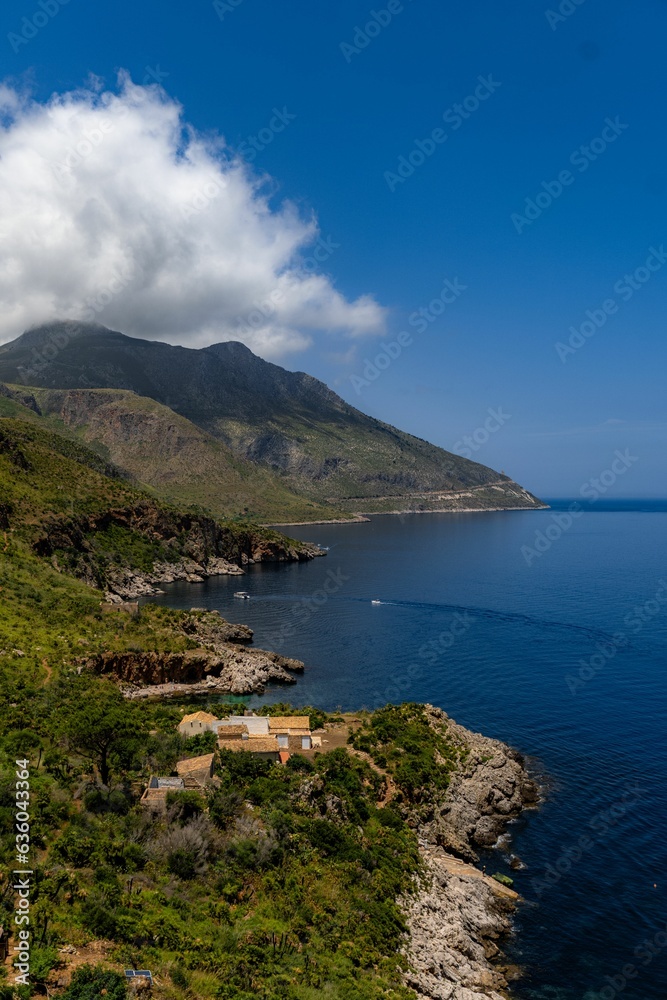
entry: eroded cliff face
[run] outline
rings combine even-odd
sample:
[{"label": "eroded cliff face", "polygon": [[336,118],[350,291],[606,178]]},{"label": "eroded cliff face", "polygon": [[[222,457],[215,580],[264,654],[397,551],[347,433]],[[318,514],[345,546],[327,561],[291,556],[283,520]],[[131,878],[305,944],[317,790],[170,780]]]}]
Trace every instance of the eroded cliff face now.
[{"label": "eroded cliff face", "polygon": [[[147,502],[129,506],[106,509],[96,514],[50,518],[32,545],[35,552],[54,561],[65,560],[65,567],[91,585],[106,591],[109,599],[126,600],[158,592],[157,584],[181,580],[195,582],[220,573],[242,574],[244,565],[257,562],[306,561],[326,553],[315,545],[294,541],[284,536],[248,527],[232,527],[203,515],[185,514]],[[151,569],[133,567],[130,560],[109,560],[105,554],[103,537],[113,530],[125,531],[153,548]]]},{"label": "eroded cliff face", "polygon": [[114,678],[127,698],[164,698],[211,693],[243,695],[263,692],[267,683],[294,684],[294,674],[305,670],[302,662],[269,651],[245,648],[252,639],[252,630],[244,625],[235,625],[226,621],[216,612],[194,611],[184,617],[175,629],[198,646],[181,652],[127,651],[121,653],[104,652],[85,660],[84,667],[94,673]]},{"label": "eroded cliff face", "polygon": [[501,742],[465,730],[440,710],[427,705],[427,711],[434,723],[447,722],[448,735],[468,751],[464,762],[453,776],[443,800],[419,822],[420,849],[427,877],[417,893],[404,901],[410,939],[406,952],[410,965],[405,981],[422,1000],[503,1000],[499,992],[507,988],[507,973],[498,962],[501,957],[499,942],[511,931],[511,916],[519,896],[468,863],[477,859],[477,848],[494,846],[510,820],[538,801],[538,787],[526,770],[521,755]]},{"label": "eroded cliff face", "polygon": [[450,719],[441,710],[429,707],[429,712],[434,720],[447,719],[448,734],[467,747],[468,754],[464,763],[451,779],[446,798],[435,808],[433,816],[421,829],[425,838],[464,860],[477,861],[477,848],[491,848],[504,831],[509,820],[518,817],[525,806],[537,804],[538,787],[526,771],[522,756],[515,750],[500,742],[467,730]]},{"label": "eroded cliff face", "polygon": [[500,956],[499,943],[509,931],[515,896],[496,883],[494,889],[490,880],[463,871],[453,872],[447,859],[440,854],[422,850],[427,876],[427,887],[411,902],[407,914],[411,938],[410,960],[412,968],[406,975],[406,984],[414,989],[419,1000],[502,1000],[497,990],[504,990],[508,984],[505,975],[494,963]]},{"label": "eroded cliff face", "polygon": [[111,676],[117,681],[126,697],[133,699],[178,697],[209,693],[244,695],[263,692],[268,683],[292,684],[296,682],[293,673],[303,671],[304,663],[261,650],[243,650],[233,647],[218,654],[213,654],[195,650],[182,653],[104,653],[87,661],[86,666],[96,673]]}]

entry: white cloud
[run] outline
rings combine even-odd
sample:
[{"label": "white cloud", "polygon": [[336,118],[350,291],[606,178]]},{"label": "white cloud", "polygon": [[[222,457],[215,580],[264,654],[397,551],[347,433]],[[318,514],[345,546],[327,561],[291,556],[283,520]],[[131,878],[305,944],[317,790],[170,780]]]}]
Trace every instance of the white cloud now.
[{"label": "white cloud", "polygon": [[103,91],[95,80],[88,89],[57,95],[42,105],[0,84],[0,343],[12,339],[31,325],[54,319],[93,319],[131,335],[196,346],[237,338],[267,358],[307,348],[320,333],[352,338],[383,333],[385,310],[369,295],[349,302],[325,275],[313,273],[307,250],[319,236],[315,219],[305,219],[290,202],[273,207],[269,179],[258,177],[217,138],[204,137],[183,122],[181,107],[156,86],[141,87],[122,75],[117,92]]}]

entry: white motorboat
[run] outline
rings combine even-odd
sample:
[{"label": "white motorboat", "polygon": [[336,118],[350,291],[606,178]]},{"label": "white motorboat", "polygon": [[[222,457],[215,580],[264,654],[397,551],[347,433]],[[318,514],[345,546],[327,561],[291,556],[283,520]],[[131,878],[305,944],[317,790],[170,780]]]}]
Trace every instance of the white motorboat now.
[{"label": "white motorboat", "polygon": [[240,599],[250,599],[250,593],[246,591],[237,591],[239,592],[234,592],[234,597]]}]

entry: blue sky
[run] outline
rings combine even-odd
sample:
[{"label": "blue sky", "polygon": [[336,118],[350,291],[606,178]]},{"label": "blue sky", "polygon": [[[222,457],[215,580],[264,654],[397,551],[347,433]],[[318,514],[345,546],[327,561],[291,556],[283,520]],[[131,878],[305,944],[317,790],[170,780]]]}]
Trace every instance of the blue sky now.
[{"label": "blue sky", "polygon": [[[667,94],[663,83],[667,4],[661,0],[588,0],[547,4],[515,0],[508,14],[496,0],[443,3],[434,0],[342,1],[335,4],[251,0],[183,5],[129,0],[70,0],[51,15],[59,0],[45,0],[48,20],[24,45],[25,22],[41,9],[38,0],[6,0],[0,12],[1,76],[15,86],[30,85],[38,101],[83,85],[92,72],[114,88],[117,71],[125,68],[136,83],[158,81],[183,107],[184,119],[202,133],[219,133],[272,181],[272,204],[293,200],[305,218],[315,212],[324,247],[318,267],[350,302],[368,294],[387,310],[385,333],[345,341],[315,336],[308,347],[281,360],[321,378],[357,407],[449,449],[467,449],[476,460],[505,471],[542,496],[577,495],[583,485],[612,467],[617,449],[635,459],[608,488],[608,496],[667,495],[665,464],[665,295],[667,288],[667,174],[665,128]],[[271,130],[277,108],[289,121],[281,131]],[[440,299],[446,279],[460,292]],[[413,314],[427,309],[426,329]],[[487,421],[499,407],[504,419]]]}]

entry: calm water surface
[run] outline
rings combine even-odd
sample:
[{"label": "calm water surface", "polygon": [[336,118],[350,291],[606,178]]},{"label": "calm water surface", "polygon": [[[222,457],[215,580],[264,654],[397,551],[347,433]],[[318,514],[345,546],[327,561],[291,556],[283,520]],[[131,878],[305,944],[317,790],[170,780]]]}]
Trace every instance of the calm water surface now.
[{"label": "calm water surface", "polygon": [[[510,958],[528,970],[513,994],[522,1000],[607,1000],[621,993],[626,1000],[665,1000],[667,993],[667,807],[667,676],[667,502],[601,501],[567,524],[565,501],[548,511],[375,517],[368,524],[289,528],[291,534],[329,547],[328,556],[303,565],[251,567],[245,578],[221,578],[194,585],[173,584],[159,601],[174,607],[206,606],[255,629],[255,644],[305,660],[308,670],[295,687],[275,689],[263,699],[351,710],[401,700],[432,701],[465,726],[507,741],[527,754],[546,782],[546,803],[512,827],[511,849],[527,866],[513,875],[526,903],[518,914]],[[637,972],[623,987],[623,968],[630,963]],[[253,594],[243,603],[232,596],[241,586]],[[492,864],[509,873],[508,857],[501,854]]]}]

